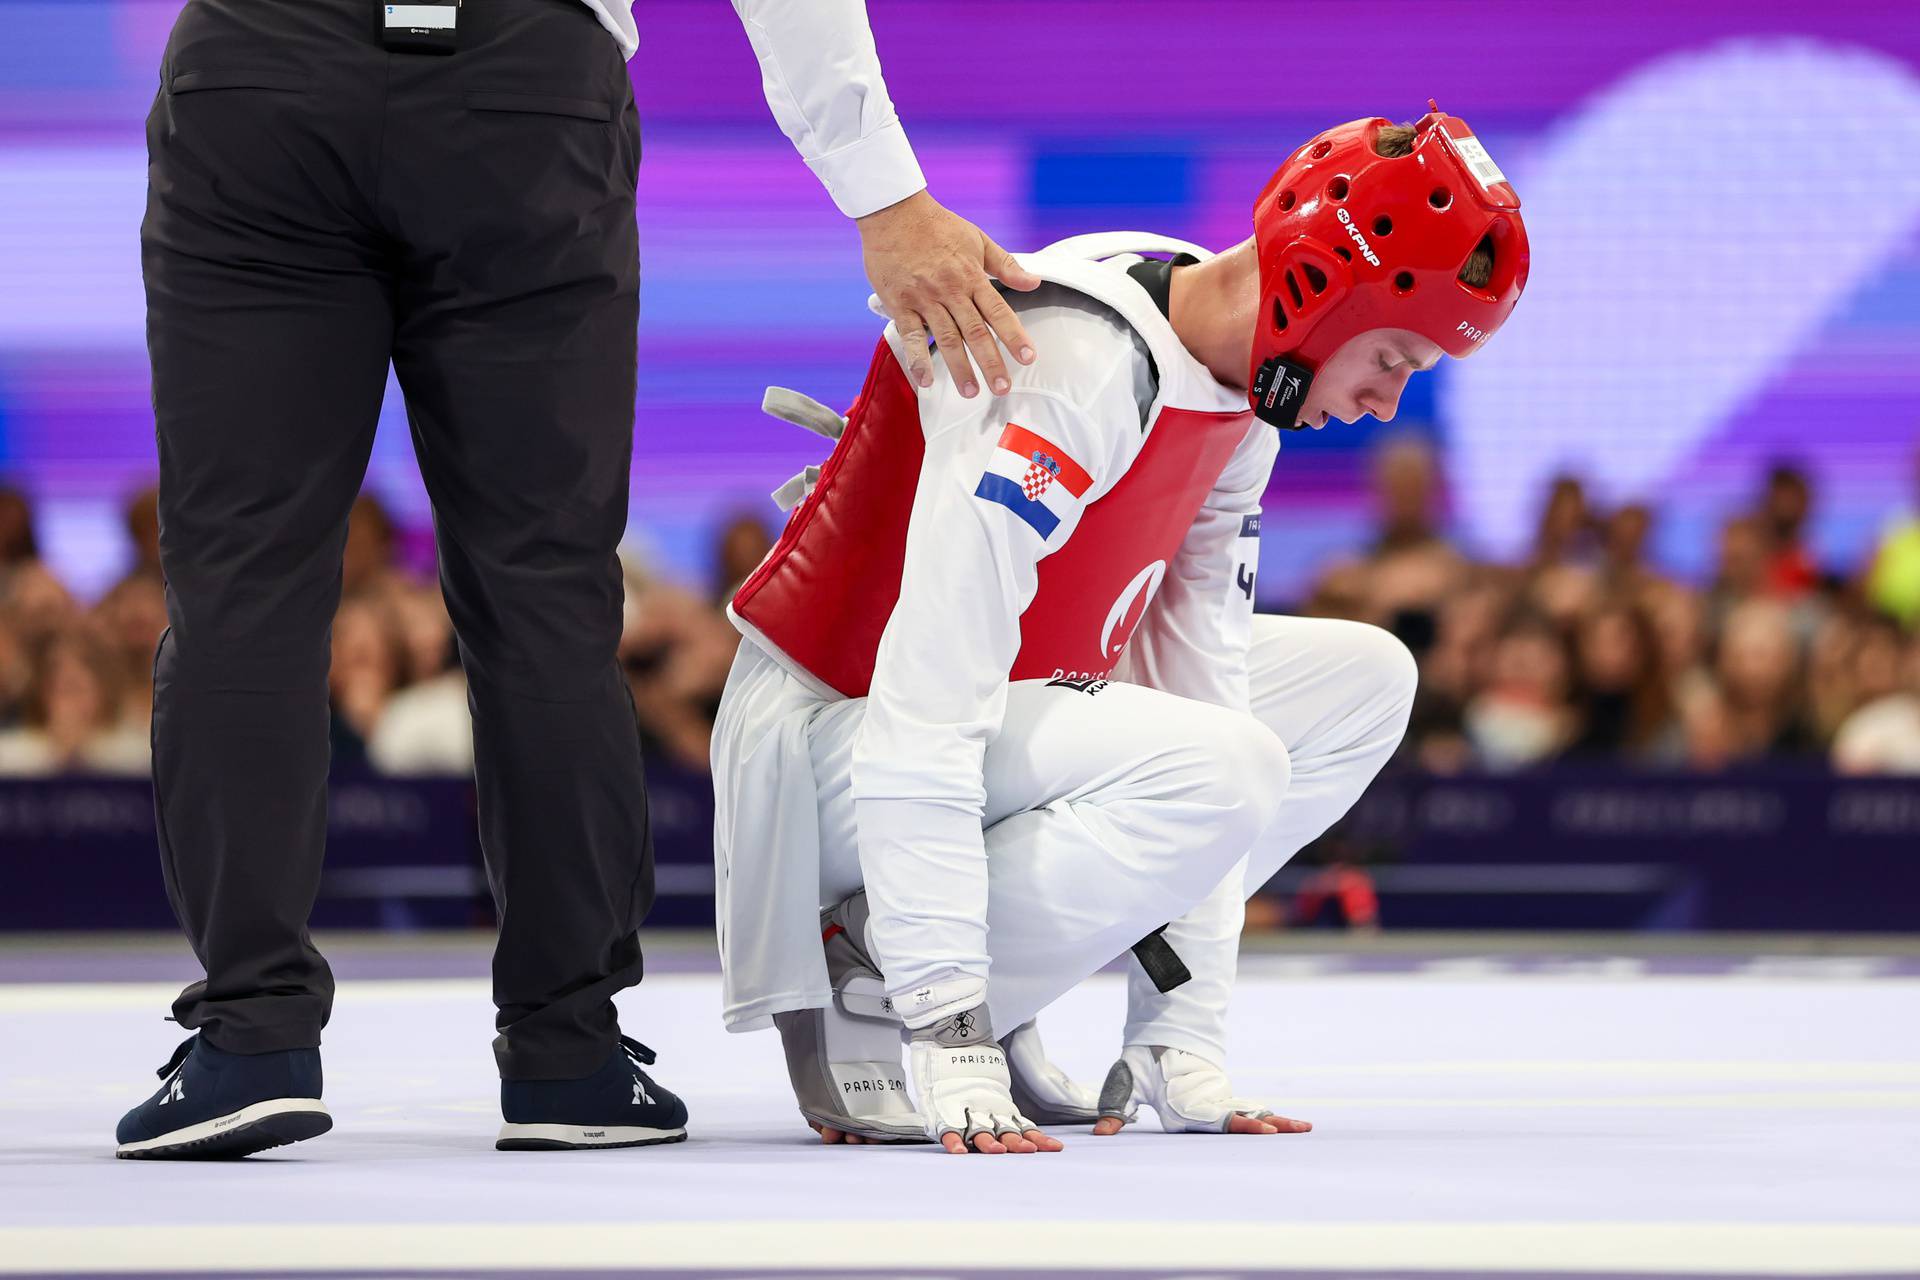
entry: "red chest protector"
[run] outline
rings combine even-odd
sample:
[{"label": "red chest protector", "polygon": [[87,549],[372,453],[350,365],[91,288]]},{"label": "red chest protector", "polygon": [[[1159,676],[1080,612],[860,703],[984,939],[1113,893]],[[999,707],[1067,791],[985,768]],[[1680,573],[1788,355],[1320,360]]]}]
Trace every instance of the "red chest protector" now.
[{"label": "red chest protector", "polygon": [[[734,596],[729,611],[739,627],[809,683],[850,698],[868,694],[881,635],[898,600],[908,524],[925,445],[914,390],[885,339],[877,348],[862,391],[847,415],[847,424],[812,493],[795,509],[775,547]],[[1171,408],[1165,342],[1172,334],[1156,311],[1147,318],[1127,299],[1136,325],[1158,320],[1165,333],[1145,332],[1163,371],[1163,387],[1140,454],[1116,486],[1084,510],[1071,540],[1039,563],[1036,594],[1021,618],[1021,644],[1009,678],[1100,678],[1113,670],[1202,504],[1248,430],[1252,416],[1243,399],[1237,409],[1214,383],[1189,398],[1210,402],[1208,409]],[[1102,294],[1117,287],[1147,296],[1129,281],[1120,287],[1094,276]]]}]

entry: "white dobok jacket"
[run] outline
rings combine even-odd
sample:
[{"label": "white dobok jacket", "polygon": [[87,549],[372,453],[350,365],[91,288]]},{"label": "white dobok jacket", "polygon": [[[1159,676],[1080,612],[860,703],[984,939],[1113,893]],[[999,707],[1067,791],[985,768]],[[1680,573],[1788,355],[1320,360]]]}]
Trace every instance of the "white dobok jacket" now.
[{"label": "white dobok jacket", "polygon": [[[966,401],[944,375],[920,391],[897,368],[898,334],[890,325],[829,460],[806,490],[773,552],[736,595],[730,613],[746,638],[715,739],[717,876],[728,1026],[745,1030],[786,1009],[825,1006],[830,996],[818,935],[818,829],[806,721],[827,699],[869,698],[852,765],[862,867],[887,864],[918,902],[982,904],[977,921],[943,922],[927,941],[963,974],[986,971],[983,750],[999,730],[1010,679],[1121,679],[1245,711],[1260,503],[1278,448],[1275,431],[1250,416],[1245,390],[1222,385],[1186,351],[1145,286],[1126,270],[1147,253],[1206,253],[1191,245],[1130,232],[1076,237],[1021,260],[1048,283],[1035,293],[1008,295],[1043,357],[1034,367],[1011,366],[1009,394]],[[1238,909],[1236,890],[1216,897]]]}]

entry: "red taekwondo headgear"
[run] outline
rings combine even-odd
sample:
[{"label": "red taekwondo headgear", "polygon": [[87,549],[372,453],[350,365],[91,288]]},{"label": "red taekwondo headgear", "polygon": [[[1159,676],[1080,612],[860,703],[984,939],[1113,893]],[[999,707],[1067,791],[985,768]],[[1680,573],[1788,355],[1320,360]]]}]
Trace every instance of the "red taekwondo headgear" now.
[{"label": "red taekwondo headgear", "polygon": [[[1507,319],[1527,282],[1529,249],[1518,197],[1466,124],[1429,101],[1430,112],[1416,123],[1411,153],[1393,158],[1378,155],[1374,140],[1392,122],[1379,118],[1357,120],[1327,130],[1295,151],[1267,183],[1253,209],[1262,299],[1253,346],[1250,392],[1257,416],[1280,427],[1293,428],[1315,371],[1345,342],[1366,331],[1383,328],[1410,329],[1459,359],[1471,354]],[[1485,240],[1493,254],[1492,276],[1483,288],[1458,279],[1468,257]]]}]

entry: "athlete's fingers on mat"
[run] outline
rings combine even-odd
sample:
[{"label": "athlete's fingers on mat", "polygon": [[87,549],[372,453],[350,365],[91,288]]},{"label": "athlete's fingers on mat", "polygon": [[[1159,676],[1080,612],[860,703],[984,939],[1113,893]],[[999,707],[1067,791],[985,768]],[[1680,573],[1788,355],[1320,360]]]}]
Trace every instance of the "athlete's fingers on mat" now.
[{"label": "athlete's fingers on mat", "polygon": [[967,1154],[969,1149],[965,1141],[960,1134],[951,1131],[941,1135],[940,1140],[945,1150],[951,1154]]},{"label": "athlete's fingers on mat", "polygon": [[1311,1131],[1311,1123],[1273,1115],[1258,1118],[1241,1113],[1235,1113],[1230,1120],[1229,1132],[1247,1134],[1301,1133]]},{"label": "athlete's fingers on mat", "polygon": [[998,291],[988,288],[980,291],[975,297],[976,307],[999,341],[1024,364],[1031,364],[1035,356],[1032,345],[1017,315]]},{"label": "athlete's fingers on mat", "polygon": [[1115,1115],[1107,1115],[1099,1118],[1096,1122],[1092,1131],[1095,1136],[1109,1136],[1119,1133],[1127,1122],[1123,1117]]},{"label": "athlete's fingers on mat", "polygon": [[1007,1153],[1009,1149],[992,1134],[983,1132],[975,1135],[972,1141],[973,1148],[980,1153],[994,1155]]},{"label": "athlete's fingers on mat", "polygon": [[1037,1150],[1043,1152],[1053,1152],[1063,1150],[1064,1144],[1058,1139],[1046,1134],[1038,1129],[1028,1129],[1023,1136]]},{"label": "athlete's fingers on mat", "polygon": [[1029,1154],[1036,1151],[1037,1147],[1017,1131],[1010,1130],[996,1135],[997,1140],[1005,1147],[1008,1152],[1016,1154]]}]

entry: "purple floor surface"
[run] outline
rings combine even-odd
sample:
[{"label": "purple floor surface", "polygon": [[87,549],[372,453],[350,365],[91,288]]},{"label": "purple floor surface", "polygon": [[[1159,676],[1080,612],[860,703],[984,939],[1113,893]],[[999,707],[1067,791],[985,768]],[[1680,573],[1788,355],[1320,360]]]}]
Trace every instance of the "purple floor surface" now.
[{"label": "purple floor surface", "polygon": [[[690,1101],[692,1140],[681,1146],[579,1155],[513,1156],[490,1149],[497,1117],[483,948],[466,945],[382,979],[374,948],[353,957],[325,1043],[331,1135],[234,1165],[115,1162],[109,1139],[119,1112],[140,1097],[181,1033],[159,1019],[186,969],[160,947],[132,967],[143,981],[0,984],[0,1273],[86,1275],[782,1276],[1451,1276],[1888,1275],[1920,1272],[1920,984],[1885,959],[1826,956],[1718,957],[1714,970],[1672,973],[1655,959],[1598,955],[1417,957],[1395,969],[1297,953],[1248,956],[1236,1002],[1230,1063],[1238,1091],[1317,1125],[1299,1137],[1163,1136],[1149,1118],[1115,1139],[1070,1132],[1059,1156],[953,1159],[926,1148],[819,1148],[793,1111],[775,1036],[724,1034],[712,974],[660,972],[622,999],[623,1026],[663,1052],[656,1074]],[[1103,976],[1063,1000],[1042,1020],[1053,1055],[1072,1074],[1098,1079],[1116,1048],[1124,992]],[[427,977],[439,963],[466,965],[470,978]]]},{"label": "purple floor surface", "polygon": [[[1639,939],[1623,937],[1617,949],[1540,947],[1478,951],[1458,940],[1426,947],[1402,942],[1392,949],[1301,950],[1296,943],[1276,950],[1250,950],[1245,964],[1297,977],[1355,975],[1645,977],[1769,976],[1920,979],[1920,946],[1908,951],[1846,950],[1845,940],[1824,939],[1818,948],[1796,939],[1792,949],[1747,951],[1696,938],[1697,951],[1670,940],[1662,950],[1646,950]],[[0,984],[153,981],[184,983],[200,975],[184,943],[174,938],[103,939],[73,938],[35,944],[8,943],[0,934]],[[320,938],[337,979],[343,982],[378,979],[484,978],[489,972],[490,940],[481,934],[422,934],[387,937],[356,934]],[[718,953],[710,935],[674,933],[650,937],[646,960],[648,973],[718,973]]]},{"label": "purple floor surface", "polygon": [[[667,1280],[715,1280],[716,1270],[518,1270],[398,1271],[382,1269],[380,1280]],[[834,1270],[836,1280],[1092,1280],[1114,1274],[1109,1270],[1061,1269],[937,1268],[921,1270]],[[1130,1271],[1128,1280],[1403,1280],[1407,1271],[1196,1270],[1185,1268],[1176,1271]],[[1699,1272],[1502,1271],[1502,1280],[1686,1280]],[[28,1275],[9,1273],[28,1280],[175,1280],[176,1272],[97,1272],[85,1274],[49,1272]],[[337,1271],[319,1272],[250,1272],[250,1280],[365,1280],[366,1272]],[[821,1280],[819,1271],[726,1269],[725,1280]],[[1889,1272],[1823,1273],[1824,1280],[1888,1280]],[[1476,1280],[1486,1272],[1421,1272],[1421,1280]],[[1777,1272],[1719,1273],[1714,1280],[1771,1280]]]}]

